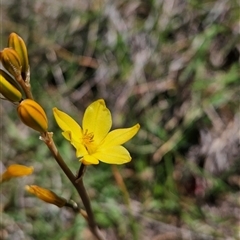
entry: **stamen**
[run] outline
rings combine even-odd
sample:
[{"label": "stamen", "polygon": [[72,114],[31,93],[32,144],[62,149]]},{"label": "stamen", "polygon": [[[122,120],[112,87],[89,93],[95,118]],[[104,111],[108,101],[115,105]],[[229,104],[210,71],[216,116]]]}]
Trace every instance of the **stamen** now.
[{"label": "stamen", "polygon": [[95,143],[94,142],[94,134],[95,133],[91,132],[89,134],[87,129],[83,135],[82,142],[85,147],[89,153],[90,154],[94,153],[95,152],[97,147]]},{"label": "stamen", "polygon": [[94,135],[91,131],[91,133],[88,133],[88,129],[87,129],[84,134],[83,139],[84,145],[90,144],[90,143],[94,142]]}]

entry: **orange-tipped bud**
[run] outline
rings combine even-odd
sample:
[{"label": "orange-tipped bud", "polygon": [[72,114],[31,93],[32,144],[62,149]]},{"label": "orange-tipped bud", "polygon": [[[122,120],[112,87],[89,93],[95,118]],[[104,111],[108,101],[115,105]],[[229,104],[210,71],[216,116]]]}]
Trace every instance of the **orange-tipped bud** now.
[{"label": "orange-tipped bud", "polygon": [[13,78],[5,72],[4,71],[0,69],[0,93],[8,100],[12,102],[19,102],[22,98],[22,94],[20,90],[20,88]]},{"label": "orange-tipped bud", "polygon": [[6,70],[15,77],[19,77],[21,74],[21,67],[22,69],[21,61],[19,57],[17,52],[12,48],[4,48],[1,53],[0,56],[1,61]]},{"label": "orange-tipped bud", "polygon": [[59,196],[53,192],[47,189],[39,187],[40,186],[34,185],[27,185],[25,188],[28,192],[34,195],[40,199],[48,203],[53,204],[59,207],[60,208],[64,206],[67,202],[67,200]]},{"label": "orange-tipped bud", "polygon": [[1,175],[0,182],[2,182],[10,180],[11,178],[20,177],[21,177],[32,174],[33,170],[34,171],[33,167],[28,167],[23,165],[13,164],[14,165],[10,165],[5,172]]},{"label": "orange-tipped bud", "polygon": [[21,64],[22,68],[21,71],[22,77],[25,81],[28,72],[29,70],[29,64],[27,48],[24,41],[20,36],[15,33],[11,33],[9,36],[8,41],[8,47],[13,48],[17,53],[20,59]]},{"label": "orange-tipped bud", "polygon": [[24,99],[18,106],[17,111],[20,118],[23,123],[29,127],[41,133],[44,132],[46,132],[48,127],[48,120],[45,112],[41,106],[36,102],[34,100],[28,99]]}]

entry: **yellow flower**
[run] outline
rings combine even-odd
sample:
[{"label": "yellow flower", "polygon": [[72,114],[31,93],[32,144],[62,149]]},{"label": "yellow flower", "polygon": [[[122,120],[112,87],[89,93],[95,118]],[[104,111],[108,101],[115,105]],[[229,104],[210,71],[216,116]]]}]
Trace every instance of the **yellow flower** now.
[{"label": "yellow flower", "polygon": [[48,203],[53,204],[59,207],[60,208],[64,206],[66,204],[67,200],[59,196],[53,192],[47,189],[40,187],[36,185],[27,185],[26,187],[25,185],[25,190],[32,194],[33,194],[40,199]]},{"label": "yellow flower", "polygon": [[92,164],[97,164],[101,161],[110,164],[122,164],[131,161],[131,157],[127,149],[120,145],[130,140],[138,131],[141,125],[137,124],[130,128],[118,129],[110,131],[112,125],[112,121],[111,114],[108,108],[107,108],[103,99],[101,99],[96,101],[89,105],[84,114],[82,122],[82,127],[74,120],[70,116],[54,107],[53,111],[56,122],[63,131],[63,135],[76,149],[76,155],[83,163],[87,165]]},{"label": "yellow flower", "polygon": [[0,182],[2,182],[10,180],[12,178],[16,177],[20,177],[32,174],[33,170],[34,170],[33,167],[28,167],[23,165],[13,164],[14,165],[10,165],[7,169],[0,177]]}]

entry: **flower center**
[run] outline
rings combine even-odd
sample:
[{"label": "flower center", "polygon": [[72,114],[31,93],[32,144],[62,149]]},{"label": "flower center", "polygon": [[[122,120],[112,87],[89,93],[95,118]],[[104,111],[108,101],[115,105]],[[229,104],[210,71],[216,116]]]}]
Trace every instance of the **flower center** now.
[{"label": "flower center", "polygon": [[84,132],[83,136],[82,141],[84,145],[89,153],[90,154],[94,153],[95,151],[96,153],[96,144],[94,142],[94,135],[91,131],[91,133],[88,133],[88,129]]}]

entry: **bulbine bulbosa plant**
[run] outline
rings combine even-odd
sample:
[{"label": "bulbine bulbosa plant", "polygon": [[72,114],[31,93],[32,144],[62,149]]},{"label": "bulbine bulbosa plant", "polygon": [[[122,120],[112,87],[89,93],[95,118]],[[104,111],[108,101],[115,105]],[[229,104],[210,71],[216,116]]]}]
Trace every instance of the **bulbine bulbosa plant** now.
[{"label": "bulbine bulbosa plant", "polygon": [[[88,165],[99,164],[100,161],[109,164],[123,164],[131,161],[131,157],[127,149],[121,145],[133,137],[138,131],[141,125],[137,124],[132,127],[113,130],[110,130],[112,126],[112,119],[110,110],[106,107],[104,99],[100,99],[90,104],[85,111],[81,126],[67,114],[55,107],[53,109],[53,114],[56,121],[62,132],[63,137],[72,144],[76,151],[76,156],[79,161],[79,169],[71,170],[62,157],[53,139],[53,133],[48,130],[48,118],[41,104],[35,101],[31,90],[30,77],[30,69],[27,50],[25,43],[22,38],[15,33],[11,33],[8,40],[8,46],[0,52],[1,69],[0,70],[0,91],[2,98],[15,104],[18,115],[21,121],[27,126],[39,132],[41,141],[47,146],[57,163],[78,193],[85,209],[81,209],[76,202],[72,200],[68,200],[61,196],[59,196],[52,191],[36,185],[30,185],[25,187],[26,190],[47,203],[54,204],[60,208],[65,207],[71,207],[75,212],[80,214],[85,218],[92,233],[97,239],[102,240],[105,238],[99,229],[95,220],[90,201],[83,181],[85,172]],[[23,165],[13,164],[1,175],[0,184],[11,179],[11,178],[25,176],[33,173],[34,169]]]}]

